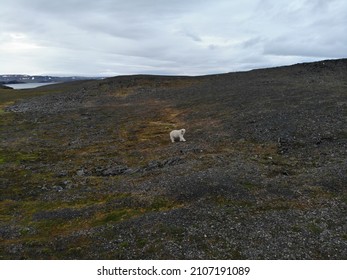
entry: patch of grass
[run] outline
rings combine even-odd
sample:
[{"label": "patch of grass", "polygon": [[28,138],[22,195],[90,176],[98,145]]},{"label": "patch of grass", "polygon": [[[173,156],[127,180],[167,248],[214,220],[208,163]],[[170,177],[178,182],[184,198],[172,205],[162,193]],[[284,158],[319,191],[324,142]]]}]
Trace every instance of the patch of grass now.
[{"label": "patch of grass", "polygon": [[7,200],[0,201],[0,215],[1,221],[11,221],[13,218],[13,214],[15,213],[17,205],[19,205],[14,201],[9,199],[5,199]]},{"label": "patch of grass", "polygon": [[92,226],[99,226],[104,225],[108,223],[115,223],[132,218],[133,217],[138,216],[144,213],[146,211],[142,209],[138,209],[134,208],[135,209],[127,208],[120,208],[122,209],[117,209],[110,212],[102,213],[98,213],[95,218],[94,216],[94,221],[92,222]]},{"label": "patch of grass", "polygon": [[247,259],[246,257],[242,255],[241,251],[237,249],[234,249],[229,252],[229,257],[228,257],[229,259],[240,260]]},{"label": "patch of grass", "polygon": [[[347,130],[344,130],[339,132],[338,137],[342,139],[347,139]],[[346,109],[346,113],[347,115],[347,111]]]},{"label": "patch of grass", "polygon": [[183,239],[185,231],[184,227],[179,226],[172,224],[165,224],[162,223],[157,226],[161,236],[165,236],[165,240],[173,240],[176,242],[181,242]]},{"label": "patch of grass", "polygon": [[181,205],[179,204],[178,206],[176,202],[168,199],[164,197],[155,197],[148,208],[152,211],[163,211],[171,209]]},{"label": "patch of grass", "polygon": [[142,165],[151,160],[159,158],[156,152],[155,153],[157,147],[169,144],[169,139],[168,134],[170,130],[174,128],[174,124],[166,121],[154,121],[153,118],[139,121],[123,123],[118,132],[119,141],[118,155],[125,161],[128,166],[137,166]]},{"label": "patch of grass", "polygon": [[35,153],[28,153],[18,152],[15,157],[16,157],[16,161],[19,162],[30,162],[35,161],[39,159],[39,155]]},{"label": "patch of grass", "polygon": [[130,95],[134,94],[136,92],[134,88],[127,88],[123,87],[112,93],[110,94],[113,96],[115,96],[119,98],[124,98],[129,96]]},{"label": "patch of grass", "polygon": [[148,244],[148,241],[146,239],[140,238],[138,239],[136,239],[136,245],[141,248],[142,248]]},{"label": "patch of grass", "polygon": [[301,227],[299,225],[296,225],[292,226],[292,231],[298,233],[302,232],[301,231]]},{"label": "patch of grass", "polygon": [[253,202],[241,199],[237,200],[232,199],[224,197],[225,196],[218,196],[212,199],[217,204],[221,206],[235,207],[238,208],[246,208],[251,207],[255,204]]},{"label": "patch of grass", "polygon": [[[91,194],[78,200],[66,202],[61,201],[23,200],[16,201],[8,199],[0,202],[1,221],[14,222],[15,220],[21,234],[17,237],[6,242],[10,243],[15,242],[24,242],[27,244],[35,242],[44,243],[58,236],[67,236],[78,231],[95,227],[103,226],[124,221],[152,212],[163,211],[182,206],[170,200],[160,197],[148,200],[148,204],[143,206],[121,206],[122,201],[129,198],[129,194],[125,193],[120,193],[116,194],[107,194],[96,196]],[[77,247],[83,248],[85,244],[81,241],[78,245],[74,246],[67,255],[76,256],[83,250]],[[120,201],[118,207],[116,201]],[[113,203],[116,206],[112,207]],[[90,213],[85,215],[83,213]]]},{"label": "patch of grass", "polygon": [[39,154],[35,152],[26,152],[14,151],[10,151],[0,150],[0,163],[5,163],[5,162],[18,164],[26,162],[33,162],[38,160],[39,158]]},{"label": "patch of grass", "polygon": [[345,195],[342,195],[341,199],[346,205],[347,203],[347,194],[343,194]]},{"label": "patch of grass", "polygon": [[3,107],[9,106],[20,100],[21,100],[50,93],[50,91],[46,89],[46,91],[41,89],[31,90],[33,89],[27,90],[6,90],[0,89],[0,108],[5,108]]},{"label": "patch of grass", "polygon": [[253,190],[257,190],[259,187],[260,186],[251,182],[245,182],[244,184],[243,182],[243,187],[251,191]]},{"label": "patch of grass", "polygon": [[99,225],[103,225],[109,223],[115,223],[133,218],[147,213],[152,212],[164,211],[179,207],[182,207],[182,205],[170,200],[163,197],[156,197],[150,202],[149,202],[148,206],[140,207],[136,207],[132,208],[128,207],[123,208],[115,209],[109,212],[105,212],[97,213],[94,219],[93,226]]},{"label": "patch of grass", "polygon": [[282,210],[286,210],[294,208],[299,208],[303,207],[301,205],[297,205],[297,201],[293,201],[282,199],[273,199],[269,201],[267,201],[255,207],[254,210],[256,212],[276,211]]},{"label": "patch of grass", "polygon": [[323,229],[322,229],[316,224],[312,222],[313,223],[309,223],[307,226],[307,227],[309,230],[310,231],[314,234],[319,235],[321,232],[322,234]]}]

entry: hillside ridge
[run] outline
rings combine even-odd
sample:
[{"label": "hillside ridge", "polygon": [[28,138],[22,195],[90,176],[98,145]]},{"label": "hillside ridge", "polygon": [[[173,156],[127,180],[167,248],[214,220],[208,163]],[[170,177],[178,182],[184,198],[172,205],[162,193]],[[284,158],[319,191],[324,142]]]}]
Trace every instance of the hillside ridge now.
[{"label": "hillside ridge", "polygon": [[[16,91],[0,90],[1,138],[0,145],[0,182],[1,186],[0,258],[5,259],[345,259],[347,255],[346,193],[347,177],[347,59],[340,59],[250,71],[193,77],[181,76],[177,77],[145,75],[126,76],[61,84],[36,89]],[[186,128],[185,142],[171,143],[169,135],[170,130]]]}]

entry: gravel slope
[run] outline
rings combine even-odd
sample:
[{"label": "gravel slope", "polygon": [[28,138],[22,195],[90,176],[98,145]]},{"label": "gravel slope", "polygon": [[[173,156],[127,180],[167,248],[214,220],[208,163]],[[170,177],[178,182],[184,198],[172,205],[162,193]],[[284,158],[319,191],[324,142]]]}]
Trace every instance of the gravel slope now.
[{"label": "gravel slope", "polygon": [[[7,113],[2,114],[0,172],[1,193],[0,258],[5,259],[269,259],[347,259],[346,212],[347,152],[347,59],[342,59],[237,73],[196,77],[125,76],[98,81],[80,82],[60,90],[57,86],[43,95],[21,101],[7,108]],[[169,131],[185,127],[187,142],[170,144]]]}]

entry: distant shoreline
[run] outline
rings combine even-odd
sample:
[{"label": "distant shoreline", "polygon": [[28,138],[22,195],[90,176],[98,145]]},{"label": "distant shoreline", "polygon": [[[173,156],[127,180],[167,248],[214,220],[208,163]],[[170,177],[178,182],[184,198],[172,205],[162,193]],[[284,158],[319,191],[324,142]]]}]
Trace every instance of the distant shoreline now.
[{"label": "distant shoreline", "polygon": [[39,83],[20,83],[10,84],[6,84],[6,86],[10,87],[16,90],[17,89],[25,89],[36,88],[38,87],[51,85],[59,83],[60,82],[43,82]]},{"label": "distant shoreline", "polygon": [[[70,82],[73,81],[85,80],[96,79],[92,77],[72,76],[65,77],[47,76],[42,76],[36,75],[32,76],[28,75],[21,75],[3,74],[5,75],[0,75],[0,84],[2,84],[12,86],[18,84],[29,84],[31,83],[36,85],[34,86],[29,86],[32,87],[37,87],[39,83],[40,84],[44,85],[54,83]],[[25,88],[27,88],[26,85]],[[18,87],[13,87],[16,88]]]}]

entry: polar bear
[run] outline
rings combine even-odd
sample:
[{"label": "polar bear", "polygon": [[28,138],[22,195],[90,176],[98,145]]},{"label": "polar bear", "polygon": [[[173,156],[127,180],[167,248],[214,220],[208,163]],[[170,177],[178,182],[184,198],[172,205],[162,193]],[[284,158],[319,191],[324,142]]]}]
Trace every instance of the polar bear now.
[{"label": "polar bear", "polygon": [[185,129],[182,129],[178,130],[174,130],[170,132],[170,138],[173,144],[176,141],[180,141],[184,142],[186,141],[183,136],[184,135],[186,130]]}]

